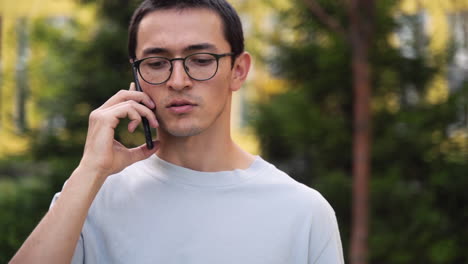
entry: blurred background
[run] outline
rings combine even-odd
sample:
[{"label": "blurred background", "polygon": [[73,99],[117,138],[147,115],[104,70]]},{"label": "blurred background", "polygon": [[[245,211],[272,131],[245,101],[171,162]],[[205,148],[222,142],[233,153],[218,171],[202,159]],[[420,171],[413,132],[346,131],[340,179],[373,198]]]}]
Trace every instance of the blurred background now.
[{"label": "blurred background", "polygon": [[[364,24],[372,26],[367,48],[371,91],[370,105],[371,127],[370,168],[368,221],[368,263],[468,263],[468,191],[468,29],[468,0],[376,0],[370,16],[364,16]],[[120,89],[127,89],[132,78],[126,48],[128,22],[138,0],[0,0],[0,264],[10,259],[47,210],[54,193],[60,191],[64,182],[79,163],[86,134],[88,114]],[[253,69],[245,87],[236,94],[232,121],[234,138],[246,149],[267,159],[299,181],[320,191],[335,209],[341,232],[346,260],[349,254],[352,229],[353,143],[353,106],[355,102],[352,65],[354,50],[347,38],[347,28],[352,22],[344,1],[324,0],[230,0],[240,13],[244,25],[247,49],[254,57]],[[143,133],[129,134],[124,121],[117,134],[119,140],[130,146],[143,144]]]}]

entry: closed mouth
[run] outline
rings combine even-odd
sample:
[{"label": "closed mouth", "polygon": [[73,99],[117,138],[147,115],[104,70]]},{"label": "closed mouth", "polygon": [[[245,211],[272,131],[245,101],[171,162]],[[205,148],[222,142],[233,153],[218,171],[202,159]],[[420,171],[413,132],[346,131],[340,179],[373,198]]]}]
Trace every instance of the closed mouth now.
[{"label": "closed mouth", "polygon": [[173,100],[165,107],[168,108],[174,107],[191,106],[197,106],[197,104],[195,104],[189,101],[185,100]]}]

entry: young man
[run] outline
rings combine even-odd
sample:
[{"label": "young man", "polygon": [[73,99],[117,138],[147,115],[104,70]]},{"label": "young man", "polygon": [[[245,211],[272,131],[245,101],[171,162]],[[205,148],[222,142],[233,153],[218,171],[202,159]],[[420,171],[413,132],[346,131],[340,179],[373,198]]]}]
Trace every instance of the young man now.
[{"label": "young man", "polygon": [[[253,264],[292,263],[343,263],[341,244],[336,219],[332,208],[319,193],[297,182],[262,159],[244,151],[232,141],[230,134],[230,114],[232,93],[240,89],[248,74],[251,58],[243,49],[242,27],[234,9],[224,0],[145,0],[135,12],[130,25],[129,48],[131,62],[138,68],[139,80],[144,93],[137,92],[132,83],[129,91],[120,91],[99,108],[91,113],[86,144],[82,160],[65,185],[60,195],[55,197],[52,207],[14,257],[12,263],[186,263],[249,263]],[[158,132],[158,140],[151,151],[144,145],[134,149],[127,149],[114,139],[114,130],[120,118],[130,117],[129,131],[134,131],[144,116]]]}]

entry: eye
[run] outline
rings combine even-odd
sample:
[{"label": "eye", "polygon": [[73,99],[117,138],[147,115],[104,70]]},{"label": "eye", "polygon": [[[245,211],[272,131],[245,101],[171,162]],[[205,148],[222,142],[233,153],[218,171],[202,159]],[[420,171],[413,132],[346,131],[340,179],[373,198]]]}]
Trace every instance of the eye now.
[{"label": "eye", "polygon": [[169,64],[170,64],[168,60],[164,59],[154,58],[146,60],[144,66],[154,70],[163,69],[167,68]]},{"label": "eye", "polygon": [[198,66],[208,66],[214,63],[216,59],[212,56],[207,54],[201,54],[197,55],[194,55],[190,57],[189,57],[188,61],[189,65]]}]

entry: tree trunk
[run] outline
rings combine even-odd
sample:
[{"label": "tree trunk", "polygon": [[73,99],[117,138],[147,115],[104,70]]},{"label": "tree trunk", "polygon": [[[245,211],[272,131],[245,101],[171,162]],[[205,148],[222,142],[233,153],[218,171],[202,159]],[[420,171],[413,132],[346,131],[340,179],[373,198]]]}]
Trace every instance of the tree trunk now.
[{"label": "tree trunk", "polygon": [[350,3],[350,27],[349,29],[352,53],[353,90],[354,96],[354,120],[353,124],[354,128],[353,141],[353,182],[352,225],[350,256],[350,264],[366,264],[368,260],[369,198],[370,161],[371,127],[370,103],[371,99],[371,68],[369,60],[369,51],[371,47],[373,0],[352,0]]},{"label": "tree trunk", "polygon": [[350,256],[350,264],[367,264],[368,258],[369,190],[370,168],[371,122],[370,108],[371,94],[371,67],[369,59],[369,54],[371,47],[373,32],[375,0],[353,0],[341,1],[346,4],[349,20],[348,27],[344,27],[333,17],[328,14],[320,5],[316,0],[304,0],[305,4],[314,16],[323,24],[346,39],[350,45],[352,57],[353,91],[354,96],[353,145],[353,161],[352,222]]},{"label": "tree trunk", "polygon": [[351,264],[363,264],[367,263],[368,226],[369,196],[370,160],[370,77],[370,69],[368,61],[365,59],[367,54],[353,54],[352,68],[354,75],[354,124],[353,147],[353,183],[352,224],[351,247],[350,257],[351,259]]}]

